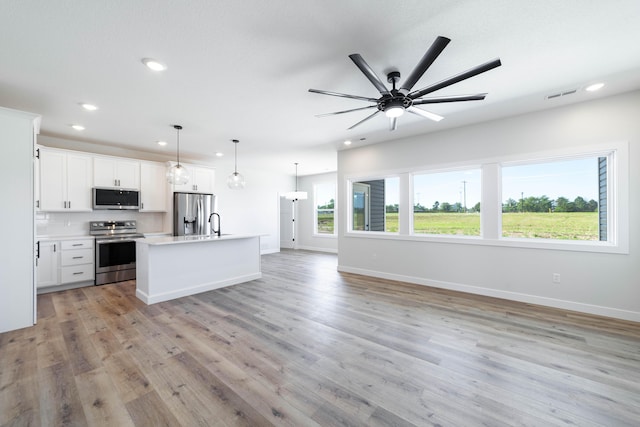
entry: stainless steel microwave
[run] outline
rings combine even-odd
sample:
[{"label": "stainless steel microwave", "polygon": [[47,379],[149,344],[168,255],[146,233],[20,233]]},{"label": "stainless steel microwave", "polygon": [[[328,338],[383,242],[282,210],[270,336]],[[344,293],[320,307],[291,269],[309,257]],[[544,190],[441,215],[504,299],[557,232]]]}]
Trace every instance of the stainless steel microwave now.
[{"label": "stainless steel microwave", "polygon": [[127,209],[136,210],[140,208],[140,195],[138,190],[128,189],[102,188],[95,187],[97,188],[93,188],[93,210],[107,209],[120,210]]}]

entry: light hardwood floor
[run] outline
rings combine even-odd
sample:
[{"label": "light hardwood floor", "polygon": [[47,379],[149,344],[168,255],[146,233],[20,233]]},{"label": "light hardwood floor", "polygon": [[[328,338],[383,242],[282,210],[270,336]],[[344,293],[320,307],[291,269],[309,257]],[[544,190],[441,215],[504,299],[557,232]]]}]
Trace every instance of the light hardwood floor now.
[{"label": "light hardwood floor", "polygon": [[336,272],[336,255],[297,251],[263,256],[263,279],[151,306],[136,300],[133,282],[40,295],[37,326],[0,335],[0,426],[25,426],[101,425],[108,426],[286,426],[330,425],[405,426],[640,426],[640,324]]}]

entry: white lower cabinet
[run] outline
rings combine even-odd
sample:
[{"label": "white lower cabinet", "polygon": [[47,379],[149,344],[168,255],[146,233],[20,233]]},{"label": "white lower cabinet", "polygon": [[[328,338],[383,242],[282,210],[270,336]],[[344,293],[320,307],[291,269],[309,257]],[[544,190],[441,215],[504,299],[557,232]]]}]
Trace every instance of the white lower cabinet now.
[{"label": "white lower cabinet", "polygon": [[39,241],[39,256],[37,260],[37,267],[36,271],[37,283],[37,289],[60,285],[58,272],[59,266],[59,261],[60,241]]},{"label": "white lower cabinet", "polygon": [[94,268],[94,238],[77,238],[79,239],[59,240],[39,240],[39,257],[37,261],[37,290],[68,284],[72,284],[78,282],[93,281],[95,273]]},{"label": "white lower cabinet", "polygon": [[67,240],[61,242],[60,282],[61,284],[77,282],[83,281],[94,280],[94,238],[88,239]]}]

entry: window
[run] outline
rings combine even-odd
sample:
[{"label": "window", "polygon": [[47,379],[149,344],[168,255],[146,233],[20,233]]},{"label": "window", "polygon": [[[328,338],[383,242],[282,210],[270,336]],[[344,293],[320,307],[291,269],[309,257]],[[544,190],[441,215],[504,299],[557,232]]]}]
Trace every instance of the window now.
[{"label": "window", "polygon": [[351,183],[352,198],[351,227],[351,231],[359,231],[398,232],[399,196],[399,177],[388,178],[356,181]]},{"label": "window", "polygon": [[336,193],[335,185],[332,183],[322,183],[314,186],[315,213],[315,234],[324,235],[335,235],[335,203]]},{"label": "window", "polygon": [[607,179],[611,153],[605,155],[541,161],[533,163],[510,165],[502,165],[502,236],[512,238],[566,240],[587,241],[608,241],[607,199],[608,189]]},{"label": "window", "polygon": [[480,168],[463,170],[417,174],[413,175],[413,233],[419,234],[480,236],[480,223],[481,175]]}]

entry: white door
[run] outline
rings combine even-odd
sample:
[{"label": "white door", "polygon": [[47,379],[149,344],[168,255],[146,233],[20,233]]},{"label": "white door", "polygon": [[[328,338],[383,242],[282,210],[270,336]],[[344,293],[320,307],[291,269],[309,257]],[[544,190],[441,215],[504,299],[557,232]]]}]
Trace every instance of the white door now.
[{"label": "white door", "polygon": [[294,249],[294,202],[283,197],[280,197],[280,247],[283,248]]}]

